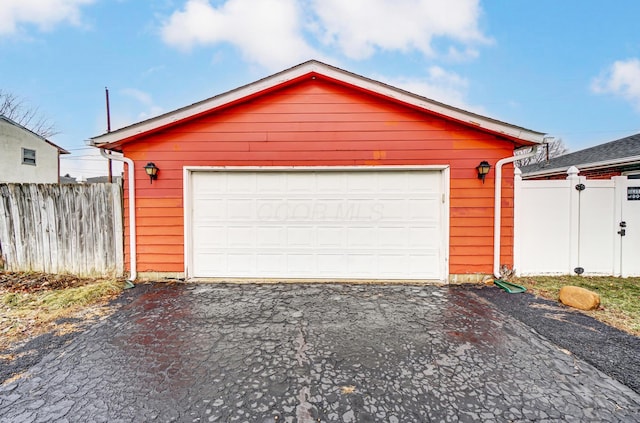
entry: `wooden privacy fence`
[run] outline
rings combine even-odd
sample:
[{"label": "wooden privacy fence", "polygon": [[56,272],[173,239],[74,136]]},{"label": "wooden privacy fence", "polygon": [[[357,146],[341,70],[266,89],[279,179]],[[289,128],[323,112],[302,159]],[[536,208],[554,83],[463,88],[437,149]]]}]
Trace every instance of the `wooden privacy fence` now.
[{"label": "wooden privacy fence", "polygon": [[60,185],[56,184],[0,184],[0,251],[6,271],[38,271],[50,273],[68,273],[81,276],[119,276],[123,274],[123,234],[122,211],[122,188],[117,184]]}]

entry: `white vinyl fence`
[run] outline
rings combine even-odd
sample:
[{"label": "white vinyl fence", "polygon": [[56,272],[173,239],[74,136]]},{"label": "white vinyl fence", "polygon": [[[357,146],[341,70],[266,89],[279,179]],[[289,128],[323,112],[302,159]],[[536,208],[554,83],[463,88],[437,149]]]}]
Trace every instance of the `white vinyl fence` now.
[{"label": "white vinyl fence", "polygon": [[50,273],[67,273],[83,276],[118,276],[123,274],[122,190],[119,184],[60,185],[56,184],[0,184],[0,255],[7,271],[38,271]]},{"label": "white vinyl fence", "polygon": [[609,180],[591,180],[578,176],[578,169],[572,167],[565,180],[523,180],[517,170],[515,182],[514,238],[514,267],[518,275],[569,274],[628,276],[640,275],[640,194],[640,180],[615,177]]}]

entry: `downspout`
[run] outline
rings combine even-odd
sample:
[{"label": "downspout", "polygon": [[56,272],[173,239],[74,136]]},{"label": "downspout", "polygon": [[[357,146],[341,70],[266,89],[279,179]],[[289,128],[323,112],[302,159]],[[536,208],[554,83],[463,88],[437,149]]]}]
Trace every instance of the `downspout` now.
[{"label": "downspout", "polygon": [[101,155],[107,159],[125,162],[127,164],[128,174],[129,204],[129,227],[130,249],[130,273],[126,288],[133,288],[134,286],[133,282],[137,279],[137,265],[136,258],[137,254],[136,247],[136,225],[135,202],[135,180],[134,163],[132,159],[123,156],[121,157],[107,154],[104,149],[100,149]]},{"label": "downspout", "polygon": [[514,161],[531,157],[537,153],[537,146],[534,146],[531,152],[521,155],[516,155],[501,159],[495,164],[495,177],[494,228],[494,249],[493,272],[495,278],[501,279],[500,270],[501,235],[501,198],[502,176],[502,169],[503,165],[514,162]]}]

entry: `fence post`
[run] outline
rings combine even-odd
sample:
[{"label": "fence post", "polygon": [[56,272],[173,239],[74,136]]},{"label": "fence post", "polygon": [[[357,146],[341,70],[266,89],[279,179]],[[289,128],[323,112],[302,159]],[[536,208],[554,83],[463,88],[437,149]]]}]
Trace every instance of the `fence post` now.
[{"label": "fence post", "polygon": [[567,270],[569,275],[575,274],[574,270],[579,266],[579,256],[580,204],[580,192],[576,187],[580,182],[579,169],[572,165],[567,171],[567,179],[569,182],[569,199],[570,203],[569,212],[569,266]]},{"label": "fence post", "polygon": [[520,229],[522,224],[521,220],[522,218],[522,176],[522,172],[517,166],[514,170],[514,248],[514,255],[513,259],[514,263],[514,270],[517,276],[520,276],[520,269],[522,249],[521,247],[522,237]]},{"label": "fence post", "polygon": [[[623,203],[626,198],[627,176],[615,176],[611,178],[614,183],[614,218],[617,223],[615,225],[622,221],[623,216],[622,209]],[[618,236],[614,245],[614,262],[613,266],[614,276],[622,276],[623,269],[622,268],[622,237]]]}]

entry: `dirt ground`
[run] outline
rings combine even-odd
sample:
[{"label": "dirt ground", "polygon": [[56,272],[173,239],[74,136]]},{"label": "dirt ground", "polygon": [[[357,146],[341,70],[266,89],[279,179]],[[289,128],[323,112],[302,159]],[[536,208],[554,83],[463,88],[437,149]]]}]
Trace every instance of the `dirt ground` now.
[{"label": "dirt ground", "polygon": [[41,273],[30,272],[26,273],[22,272],[0,272],[0,292],[31,293],[50,290],[63,289],[77,287],[96,282],[96,279],[88,278],[83,278],[71,275],[56,275]]}]

